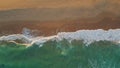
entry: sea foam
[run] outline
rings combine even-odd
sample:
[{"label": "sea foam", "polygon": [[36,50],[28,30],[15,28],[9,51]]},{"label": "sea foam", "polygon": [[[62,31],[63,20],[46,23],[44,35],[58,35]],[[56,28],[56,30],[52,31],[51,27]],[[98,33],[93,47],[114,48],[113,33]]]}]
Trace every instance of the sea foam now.
[{"label": "sea foam", "polygon": [[15,41],[16,43],[16,40],[20,40],[24,43],[22,44],[30,44],[28,45],[36,44],[41,46],[42,44],[50,40],[60,41],[64,39],[68,40],[70,42],[74,40],[83,40],[83,42],[87,45],[88,45],[94,42],[103,41],[109,41],[119,43],[120,41],[120,29],[110,29],[108,30],[98,29],[96,30],[79,30],[75,32],[60,32],[56,35],[52,36],[44,37],[39,36],[41,37],[37,36],[39,37],[33,37],[35,38],[31,37],[33,38],[29,37],[24,36],[26,35],[20,34],[16,34],[5,36],[0,37],[0,41],[2,42],[3,41],[9,41],[7,42],[11,41]]}]

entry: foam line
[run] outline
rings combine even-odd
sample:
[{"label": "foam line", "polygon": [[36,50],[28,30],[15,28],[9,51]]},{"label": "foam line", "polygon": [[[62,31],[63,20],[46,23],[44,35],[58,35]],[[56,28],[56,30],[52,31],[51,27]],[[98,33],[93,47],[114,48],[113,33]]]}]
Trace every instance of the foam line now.
[{"label": "foam line", "polygon": [[30,38],[25,36],[21,34],[16,34],[5,36],[0,37],[0,41],[13,41],[18,42],[15,40],[20,40],[25,44],[30,44],[30,45],[34,44],[41,45],[46,42],[50,40],[53,40],[60,41],[64,39],[68,40],[70,42],[74,40],[83,40],[85,44],[89,44],[88,45],[92,43],[92,42],[99,41],[110,41],[120,43],[120,29],[110,29],[106,31],[107,30],[100,29],[96,29],[98,30],[79,30],[75,32],[61,32],[56,35],[47,37],[40,37],[42,36],[38,37]]}]

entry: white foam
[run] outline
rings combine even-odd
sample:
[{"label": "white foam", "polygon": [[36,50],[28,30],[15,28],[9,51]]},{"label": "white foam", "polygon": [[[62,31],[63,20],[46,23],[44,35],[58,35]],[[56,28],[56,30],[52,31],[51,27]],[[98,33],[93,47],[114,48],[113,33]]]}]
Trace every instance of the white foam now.
[{"label": "white foam", "polygon": [[117,42],[115,41],[120,41],[120,29],[113,29],[115,30],[111,29],[107,31],[100,29],[96,30],[80,30],[75,32],[69,33],[59,33],[58,35],[62,40],[64,38],[70,41],[71,41],[75,39],[76,40],[83,40],[85,44],[86,43],[89,44],[96,41],[112,41]]},{"label": "white foam", "polygon": [[31,43],[31,40],[25,36],[20,34],[14,34],[12,35],[4,36],[0,37],[0,42],[5,41],[13,41],[17,42],[18,40],[21,41],[21,42],[26,44]]},{"label": "white foam", "polygon": [[70,42],[74,40],[83,40],[85,44],[89,44],[88,45],[92,43],[92,42],[99,41],[110,41],[119,43],[120,41],[120,29],[111,29],[107,31],[102,29],[99,29],[95,30],[79,30],[75,32],[61,32],[56,35],[47,37],[41,37],[29,38],[23,35],[17,34],[6,36],[4,36],[0,37],[0,41],[6,40],[7,41],[13,41],[18,39],[21,40],[26,41],[24,42],[32,45],[33,44],[41,45],[40,46],[44,43],[50,40],[53,40],[60,41],[64,39],[68,40]]}]

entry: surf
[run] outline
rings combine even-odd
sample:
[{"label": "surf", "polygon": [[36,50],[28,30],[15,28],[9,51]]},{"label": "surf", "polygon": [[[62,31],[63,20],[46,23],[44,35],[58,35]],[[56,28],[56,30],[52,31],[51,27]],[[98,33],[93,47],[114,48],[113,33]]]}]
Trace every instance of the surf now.
[{"label": "surf", "polygon": [[40,68],[61,68],[61,66],[64,68],[116,68],[120,67],[119,61],[120,57],[119,52],[120,54],[120,29],[112,29],[108,30],[99,29],[95,30],[79,30],[75,32],[60,32],[56,35],[46,37],[42,36],[32,36],[32,35],[27,33],[19,34],[14,34],[0,37],[0,67],[3,68],[35,68],[33,67]]},{"label": "surf", "polygon": [[29,36],[25,34],[16,34],[5,36],[1,36],[0,38],[0,42],[6,41],[7,42],[13,42],[21,44],[27,44],[25,45],[30,46],[34,44],[41,45],[48,41],[56,41],[58,42],[64,40],[64,39],[70,42],[74,41],[75,40],[83,41],[84,44],[89,45],[94,42],[104,41],[108,41],[116,43],[120,43],[120,29],[110,29],[108,30],[99,29],[95,30],[79,30],[75,32],[60,32],[56,35],[46,37],[42,36],[32,37],[32,35]]}]

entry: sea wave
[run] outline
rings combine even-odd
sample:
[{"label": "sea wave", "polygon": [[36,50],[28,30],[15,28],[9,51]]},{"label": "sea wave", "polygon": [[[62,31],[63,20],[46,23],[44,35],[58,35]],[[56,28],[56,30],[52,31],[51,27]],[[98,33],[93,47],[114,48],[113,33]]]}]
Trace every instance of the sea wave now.
[{"label": "sea wave", "polygon": [[41,36],[35,37],[29,37],[22,34],[16,34],[5,36],[1,36],[0,38],[0,42],[6,41],[8,42],[12,42],[10,41],[21,44],[26,44],[28,46],[32,46],[30,45],[36,44],[42,46],[42,44],[46,42],[51,40],[52,41],[56,41],[58,42],[63,40],[64,39],[65,39],[71,43],[71,41],[76,40],[81,40],[87,45],[88,45],[94,42],[105,41],[109,41],[117,43],[120,43],[120,29],[110,29],[108,30],[99,29],[95,30],[79,30],[75,32],[60,32],[56,35],[45,37]]}]

